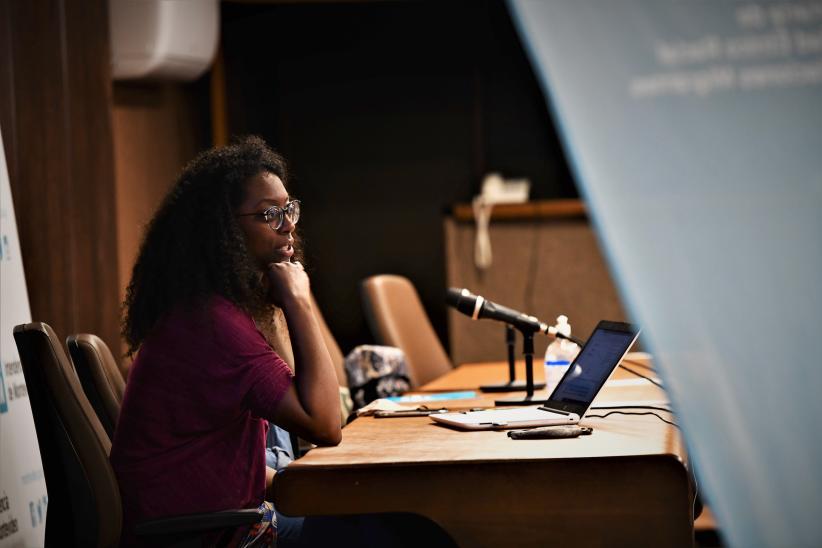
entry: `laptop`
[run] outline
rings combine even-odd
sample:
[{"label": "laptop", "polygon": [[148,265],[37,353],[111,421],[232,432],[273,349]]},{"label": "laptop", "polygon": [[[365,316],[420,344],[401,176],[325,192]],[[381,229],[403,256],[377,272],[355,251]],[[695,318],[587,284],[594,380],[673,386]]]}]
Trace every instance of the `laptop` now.
[{"label": "laptop", "polygon": [[638,337],[639,330],[630,324],[620,322],[600,321],[589,338],[544,405],[517,408],[495,409],[457,413],[447,413],[431,415],[431,419],[439,423],[466,430],[503,429],[572,424],[578,423],[587,411],[597,394]]}]

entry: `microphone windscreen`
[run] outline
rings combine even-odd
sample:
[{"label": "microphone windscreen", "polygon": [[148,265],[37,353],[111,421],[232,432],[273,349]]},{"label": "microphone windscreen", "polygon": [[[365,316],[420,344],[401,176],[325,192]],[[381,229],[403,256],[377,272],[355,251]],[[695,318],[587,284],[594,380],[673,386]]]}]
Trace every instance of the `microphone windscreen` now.
[{"label": "microphone windscreen", "polygon": [[470,316],[473,315],[475,305],[477,297],[465,289],[453,288],[449,288],[446,294],[446,303],[455,308],[461,312]]},{"label": "microphone windscreen", "polygon": [[446,303],[451,306],[456,307],[461,298],[461,294],[462,290],[457,288],[452,287],[447,290],[445,298]]}]

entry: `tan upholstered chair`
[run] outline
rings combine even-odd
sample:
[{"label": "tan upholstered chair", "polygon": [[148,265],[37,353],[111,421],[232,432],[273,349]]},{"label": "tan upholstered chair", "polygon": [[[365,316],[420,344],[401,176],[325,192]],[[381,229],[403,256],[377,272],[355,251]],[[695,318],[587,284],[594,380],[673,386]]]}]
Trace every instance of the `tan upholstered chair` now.
[{"label": "tan upholstered chair", "polygon": [[[111,442],[83,391],[76,373],[53,330],[47,324],[37,322],[14,327],[14,335],[27,387],[43,466],[51,511],[47,512],[45,546],[68,546],[111,547],[118,546],[122,527],[122,507],[118,483],[109,461]],[[237,527],[259,521],[261,515],[254,509],[172,517],[138,524],[135,532],[149,544],[199,545],[203,532]]]},{"label": "tan upholstered chair", "polygon": [[336,373],[338,380],[338,384],[342,387],[348,387],[347,379],[344,368],[344,357],[340,348],[336,340],[330,330],[312,293],[311,297],[313,310],[318,323],[331,358],[334,364]]},{"label": "tan upholstered chair", "polygon": [[[347,387],[347,379],[344,370],[344,359],[342,353],[325,320],[313,294],[310,297],[315,319],[317,320],[322,336],[334,365],[338,383],[342,387]],[[294,369],[294,355],[289,333],[287,329],[281,332],[277,331],[273,334],[273,340],[269,341],[272,345],[273,349]]]},{"label": "tan upholstered chair", "polygon": [[420,386],[450,371],[453,366],[434,330],[412,283],[405,277],[394,275],[376,275],[362,281],[362,295],[364,311],[372,333],[378,343],[398,347],[406,353],[412,386]]},{"label": "tan upholstered chair", "polygon": [[73,363],[85,394],[110,438],[113,438],[114,432],[118,419],[122,400],[125,388],[125,383],[116,363],[114,356],[104,341],[95,335],[91,334],[76,334],[68,337],[66,343]]}]

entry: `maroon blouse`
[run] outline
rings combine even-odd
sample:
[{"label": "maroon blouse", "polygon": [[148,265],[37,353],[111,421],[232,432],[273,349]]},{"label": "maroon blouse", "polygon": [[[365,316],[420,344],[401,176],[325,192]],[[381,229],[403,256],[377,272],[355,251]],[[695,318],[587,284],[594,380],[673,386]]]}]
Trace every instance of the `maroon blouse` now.
[{"label": "maroon blouse", "polygon": [[222,297],[214,297],[204,309],[178,308],[161,321],[143,343],[130,372],[111,451],[111,461],[119,482],[124,508],[124,545],[134,544],[134,538],[129,534],[133,525],[150,518],[231,509],[257,507],[263,501],[265,489],[265,442],[267,423],[291,383],[293,375],[286,363],[272,350],[250,316]]}]

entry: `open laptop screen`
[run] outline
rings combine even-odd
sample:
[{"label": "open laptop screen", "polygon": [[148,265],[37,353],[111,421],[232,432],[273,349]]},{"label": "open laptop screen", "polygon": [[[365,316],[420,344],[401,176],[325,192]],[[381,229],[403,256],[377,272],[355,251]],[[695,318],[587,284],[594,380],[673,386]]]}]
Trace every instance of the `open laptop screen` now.
[{"label": "open laptop screen", "polygon": [[630,348],[639,333],[631,324],[602,321],[596,328],[549,398],[546,406],[583,415],[612,372]]}]

